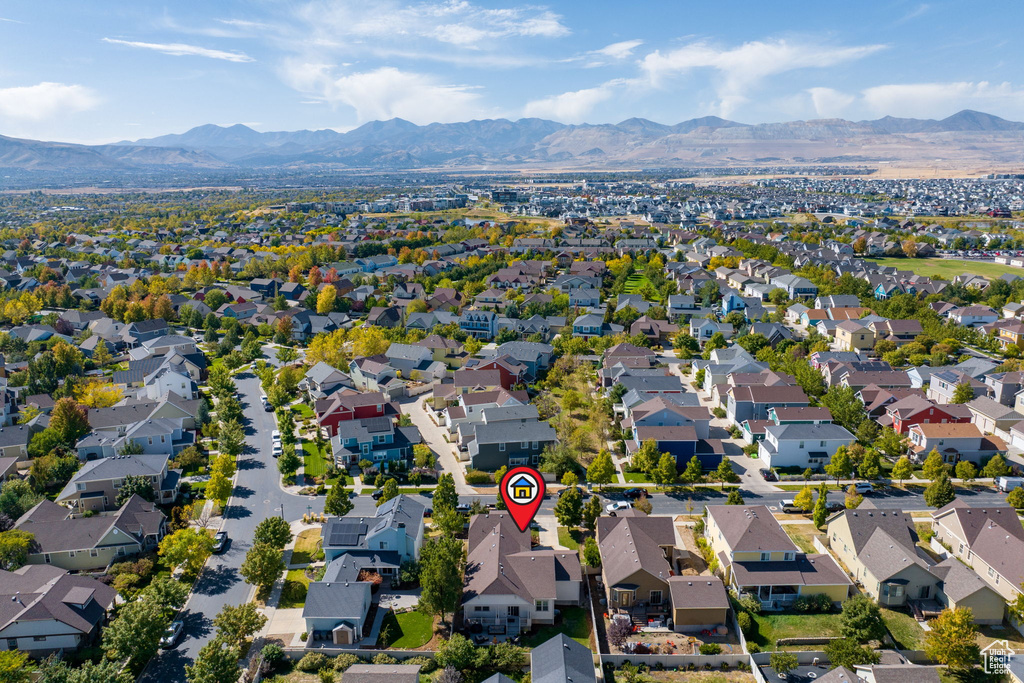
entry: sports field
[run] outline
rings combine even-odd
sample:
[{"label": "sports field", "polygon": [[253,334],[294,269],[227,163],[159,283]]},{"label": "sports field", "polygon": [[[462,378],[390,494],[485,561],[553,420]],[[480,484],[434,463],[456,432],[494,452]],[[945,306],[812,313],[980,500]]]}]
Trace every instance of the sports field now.
[{"label": "sports field", "polygon": [[958,275],[965,274],[979,275],[991,278],[995,278],[1008,273],[1024,277],[1024,269],[990,262],[971,261],[952,259],[929,258],[923,259],[901,258],[871,258],[866,260],[886,266],[896,267],[900,270],[908,270],[920,275],[932,277],[937,276],[949,280]]}]

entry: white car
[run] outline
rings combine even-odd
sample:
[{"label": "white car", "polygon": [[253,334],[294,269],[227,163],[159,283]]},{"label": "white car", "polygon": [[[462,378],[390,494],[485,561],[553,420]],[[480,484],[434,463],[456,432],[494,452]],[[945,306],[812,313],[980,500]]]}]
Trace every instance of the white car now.
[{"label": "white car", "polygon": [[272,440],[275,443],[279,443],[281,439],[279,430],[274,429],[271,434]]},{"label": "white car", "polygon": [[278,442],[273,445],[272,450],[272,457],[277,458],[283,453],[283,449],[281,443]]},{"label": "white car", "polygon": [[606,512],[610,514],[620,510],[628,509],[632,507],[632,504],[626,501],[614,501],[605,506]]}]

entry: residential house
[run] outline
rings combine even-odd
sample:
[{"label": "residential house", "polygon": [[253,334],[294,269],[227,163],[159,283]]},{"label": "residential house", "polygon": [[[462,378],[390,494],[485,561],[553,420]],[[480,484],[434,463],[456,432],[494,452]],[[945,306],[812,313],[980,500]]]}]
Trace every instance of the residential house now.
[{"label": "residential house", "polygon": [[479,339],[492,339],[497,333],[497,314],[492,311],[478,310],[465,310],[459,318],[459,326],[463,331],[472,336]]},{"label": "residential house", "polygon": [[932,373],[927,395],[928,398],[940,404],[953,404],[957,386],[964,383],[970,385],[973,399],[988,394],[988,388],[986,384],[965,372],[954,369],[948,369]]},{"label": "residential house", "polygon": [[772,425],[765,427],[765,439],[759,443],[759,456],[767,467],[795,467],[801,470],[808,468],[822,468],[830,462],[832,456],[840,446],[848,446],[855,441],[854,435],[840,425],[830,424],[795,424]]},{"label": "residential house", "polygon": [[916,424],[909,428],[909,436],[911,443],[910,459],[915,462],[923,462],[933,449],[938,451],[946,463],[955,464],[962,459],[979,464],[998,453],[1007,451],[1005,442],[997,436],[985,436],[976,424],[943,424]]},{"label": "residential house", "polygon": [[890,427],[900,434],[907,434],[911,426],[918,424],[941,423],[971,423],[971,414],[965,407],[954,404],[937,404],[917,394],[913,394],[890,403],[884,407],[884,414],[877,420],[882,427]]},{"label": "residential house", "polygon": [[1017,395],[1024,391],[1024,372],[1015,371],[1011,372],[991,373],[984,376],[984,382],[989,388],[992,398],[997,402],[1006,406],[1014,406]]},{"label": "residential house", "polygon": [[[574,640],[563,633],[559,633],[531,650],[530,655],[531,683],[597,683],[593,653],[590,648]],[[486,683],[494,683],[491,678]],[[348,676],[351,668],[345,672]]]},{"label": "residential house", "polygon": [[322,429],[326,430],[328,436],[337,436],[337,428],[340,423],[347,421],[384,417],[396,419],[400,413],[399,404],[390,401],[382,392],[357,393],[353,392],[338,392],[328,398],[315,402],[314,409],[318,423]]},{"label": "residential house", "polygon": [[[402,562],[418,560],[424,536],[424,522],[425,506],[414,498],[403,494],[399,495],[376,508],[373,516],[367,517],[351,513],[347,516],[329,518],[322,531],[322,547],[327,563],[346,554],[374,553],[391,560],[391,565],[400,566]],[[388,568],[380,568],[381,576],[397,576]]]},{"label": "residential house", "polygon": [[617,614],[626,614],[636,623],[647,625],[650,620],[667,620],[671,609],[670,577],[679,573],[688,554],[676,547],[676,537],[671,518],[629,514],[621,514],[616,517],[598,517],[597,541],[601,554],[601,575],[609,612],[614,619]]},{"label": "residential house", "polygon": [[168,470],[170,457],[166,454],[119,455],[88,461],[76,472],[58,495],[55,501],[79,513],[117,509],[116,498],[125,479],[128,475],[147,478],[153,487],[155,502],[164,505],[174,504],[178,496],[180,484],[180,470]]},{"label": "residential house", "polygon": [[844,320],[837,325],[835,329],[836,347],[846,351],[856,351],[873,349],[875,342],[875,334],[872,329],[856,320]]},{"label": "residential house", "polygon": [[726,411],[728,420],[738,427],[744,420],[767,420],[769,407],[807,407],[810,401],[800,386],[765,386],[734,386],[728,390]]},{"label": "residential house", "polygon": [[333,459],[338,468],[347,469],[362,460],[368,460],[375,463],[389,463],[401,460],[409,460],[412,456],[412,447],[422,441],[419,430],[416,426],[398,427],[390,417],[365,418],[338,422],[334,429],[331,444]]},{"label": "residential house", "polygon": [[492,472],[502,466],[535,465],[539,462],[541,454],[546,447],[555,445],[557,441],[555,430],[546,422],[521,422],[515,421],[478,425],[475,432],[475,437],[468,447],[469,463],[475,469]]},{"label": "residential house", "polygon": [[990,587],[1002,596],[1005,601],[1013,601],[1024,592],[1024,529],[1015,510],[1009,506],[994,505],[972,506],[959,498],[932,513],[933,528],[936,540],[951,549],[951,553],[970,568]]}]

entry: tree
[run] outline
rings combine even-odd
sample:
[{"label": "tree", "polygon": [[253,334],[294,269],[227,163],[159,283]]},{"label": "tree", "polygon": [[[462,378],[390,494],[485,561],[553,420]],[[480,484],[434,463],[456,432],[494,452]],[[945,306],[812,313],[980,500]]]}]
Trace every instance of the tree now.
[{"label": "tree", "polygon": [[882,640],[887,632],[878,605],[866,595],[860,594],[847,599],[843,602],[842,611],[840,618],[842,635],[861,643],[866,643],[872,640]]},{"label": "tree", "polygon": [[632,624],[629,620],[623,619],[613,619],[608,627],[607,636],[610,644],[621,649],[632,633]]},{"label": "tree", "polygon": [[924,493],[925,502],[931,507],[940,508],[953,501],[957,495],[948,474],[943,472],[926,489]]},{"label": "tree", "polygon": [[913,466],[906,456],[902,456],[895,463],[891,472],[891,476],[899,481],[900,485],[902,485],[903,481],[909,478],[913,475]]},{"label": "tree", "polygon": [[25,565],[34,539],[34,534],[19,529],[11,529],[0,533],[0,570],[13,571]]},{"label": "tree", "polygon": [[155,493],[151,482],[148,477],[141,475],[135,475],[129,474],[124,477],[121,487],[118,490],[115,500],[115,506],[120,507],[130,499],[134,495],[138,495],[148,501],[153,501],[155,497]]},{"label": "tree", "polygon": [[582,555],[584,564],[591,567],[601,567],[601,558],[600,551],[595,539],[591,536],[588,536],[584,545]]},{"label": "tree", "polygon": [[857,492],[856,486],[851,484],[847,488],[844,502],[846,509],[853,510],[861,505],[863,501],[863,496]]},{"label": "tree", "polygon": [[354,506],[343,483],[339,481],[328,490],[324,506],[324,510],[326,514],[333,515],[341,517],[346,515],[352,510]]},{"label": "tree", "polygon": [[[583,526],[592,532],[596,526],[596,520],[600,517],[602,510],[600,499],[596,495],[589,498],[583,507]],[[1020,490],[1024,493],[1024,489]]]},{"label": "tree", "polygon": [[726,503],[728,505],[744,505],[745,502],[738,488],[732,488],[727,496]]},{"label": "tree", "polygon": [[769,341],[765,336],[759,333],[755,333],[745,335],[738,340],[737,344],[752,355],[756,355],[761,349],[769,346]]},{"label": "tree", "polygon": [[563,490],[554,507],[554,513],[560,525],[572,528],[580,526],[583,518],[583,504],[581,492],[577,485]]},{"label": "tree", "polygon": [[458,502],[458,495],[455,488],[454,478],[451,473],[442,473],[438,478],[438,483],[434,491],[434,495],[433,499],[435,512],[447,509],[454,510]]},{"label": "tree", "polygon": [[239,422],[235,419],[230,419],[225,421],[222,420],[218,434],[218,444],[220,452],[225,453],[233,457],[238,455],[243,451],[245,437],[243,428]]},{"label": "tree", "polygon": [[458,670],[470,669],[477,661],[477,649],[473,642],[461,634],[455,633],[449,638],[440,642],[435,656],[435,660],[439,667],[452,667]]},{"label": "tree", "polygon": [[820,403],[829,410],[832,416],[833,422],[842,426],[852,433],[857,431],[860,424],[866,419],[866,415],[863,403],[856,396],[856,390],[852,387],[844,387],[835,383],[820,399]]},{"label": "tree", "polygon": [[436,458],[431,448],[425,444],[416,444],[413,446],[414,462],[415,466],[421,468],[432,469],[436,462]]},{"label": "tree", "polygon": [[289,444],[288,446],[283,448],[277,464],[279,472],[286,477],[294,476],[302,462],[295,452],[294,445]]},{"label": "tree", "polygon": [[26,653],[15,650],[5,650],[0,652],[0,681],[7,683],[29,683],[32,679],[28,656]]},{"label": "tree", "polygon": [[182,566],[187,575],[196,576],[213,550],[214,540],[205,530],[189,527],[177,531],[165,537],[161,541],[158,548],[158,554],[165,559],[171,567]]},{"label": "tree", "polygon": [[215,311],[220,308],[220,306],[227,302],[227,297],[223,291],[218,289],[214,289],[207,292],[203,300],[206,305],[213,311]]},{"label": "tree", "polygon": [[267,623],[267,617],[258,611],[255,603],[249,602],[236,606],[226,605],[214,619],[213,623],[217,631],[216,637],[223,639],[228,645],[239,647],[247,640],[258,632]]},{"label": "tree", "polygon": [[184,606],[187,600],[190,588],[188,584],[169,577],[162,577],[153,580],[140,594],[140,599],[151,601],[156,603],[170,616]]},{"label": "tree", "polygon": [[825,465],[825,473],[830,476],[835,478],[838,487],[840,479],[848,478],[852,474],[853,468],[852,461],[845,446],[840,446],[832,457],[829,463]]},{"label": "tree", "polygon": [[986,464],[982,470],[982,476],[989,478],[996,478],[1002,476],[1006,476],[1010,474],[1010,468],[1006,463],[1004,457],[996,453]]},{"label": "tree", "polygon": [[[1010,491],[1007,497],[1007,503],[1016,509],[1020,509],[1024,508],[1024,487],[1017,487]],[[1024,612],[1022,612],[1022,620],[1024,620]]]},{"label": "tree", "polygon": [[769,663],[770,667],[774,669],[779,675],[785,676],[799,665],[796,655],[790,652],[774,652],[770,654]]},{"label": "tree", "polygon": [[869,449],[865,454],[861,462],[858,466],[858,472],[861,477],[867,480],[877,479],[881,473],[881,461],[880,454],[874,449]]},{"label": "tree", "polygon": [[432,525],[439,530],[444,536],[453,537],[462,531],[465,525],[465,517],[453,508],[438,508],[435,503],[435,507],[432,519]]},{"label": "tree", "polygon": [[813,520],[816,527],[820,528],[824,525],[828,515],[827,504],[827,498],[828,486],[824,481],[819,486],[817,499],[814,506],[813,515]]},{"label": "tree", "polygon": [[387,480],[382,488],[382,494],[376,502],[378,507],[390,500],[396,498],[399,494],[398,481],[392,478]]},{"label": "tree", "polygon": [[200,651],[193,665],[185,665],[186,680],[190,683],[234,683],[239,679],[241,672],[239,661],[240,654],[238,649],[227,643],[222,637],[218,636],[206,644]]},{"label": "tree", "polygon": [[651,474],[657,466],[659,458],[656,441],[652,439],[647,439],[641,443],[640,447],[633,455],[631,461],[631,466],[635,470]]},{"label": "tree", "polygon": [[443,624],[447,614],[456,612],[461,601],[463,584],[463,572],[465,560],[462,542],[454,537],[446,536],[423,542],[420,556],[420,576],[421,594],[419,605],[420,611],[438,616]]},{"label": "tree", "polygon": [[926,478],[931,480],[935,480],[943,473],[947,473],[948,468],[941,455],[935,448],[929,454],[923,464],[923,473]]},{"label": "tree", "polygon": [[698,341],[688,333],[684,332],[680,332],[673,339],[673,345],[677,358],[684,359],[689,359],[700,352],[700,346]]},{"label": "tree", "polygon": [[964,481],[969,484],[977,477],[978,471],[976,466],[971,462],[967,460],[962,460],[956,464],[955,471],[956,477]]},{"label": "tree", "polygon": [[0,488],[0,512],[11,519],[17,519],[42,500],[43,496],[35,492],[27,480],[19,479],[8,479]]},{"label": "tree", "polygon": [[716,470],[716,473],[719,479],[722,483],[722,489],[724,492],[724,483],[734,483],[739,481],[739,477],[733,469],[731,458],[723,457]]},{"label": "tree", "polygon": [[137,600],[124,604],[120,609],[117,616],[103,631],[102,646],[108,658],[121,662],[127,660],[130,668],[136,673],[156,654],[160,640],[169,625],[170,619],[156,602]]},{"label": "tree", "polygon": [[316,310],[319,315],[327,315],[335,310],[337,295],[337,289],[332,285],[327,285],[318,293],[316,301]]},{"label": "tree", "polygon": [[49,428],[54,430],[62,444],[72,446],[83,436],[90,431],[86,408],[76,402],[73,398],[65,397],[59,399],[52,410],[50,418]]},{"label": "tree", "polygon": [[240,573],[245,581],[263,591],[267,591],[273,584],[285,568],[284,562],[281,550],[267,543],[255,543],[247,553],[240,569]]},{"label": "tree", "polygon": [[831,668],[844,667],[852,671],[858,665],[877,664],[880,660],[880,655],[868,647],[859,644],[853,638],[837,638],[826,643],[825,652]]},{"label": "tree", "polygon": [[979,648],[976,642],[977,628],[973,621],[973,612],[968,608],[944,609],[940,615],[929,623],[930,630],[925,633],[924,650],[928,657],[941,664],[953,669],[967,670],[976,665],[980,656]]},{"label": "tree", "polygon": [[220,471],[214,471],[211,474],[206,486],[205,493],[209,499],[224,502],[230,495],[233,487],[231,481]]},{"label": "tree", "polygon": [[890,457],[900,457],[906,452],[908,440],[890,427],[885,427],[874,445],[878,450]]},{"label": "tree", "polygon": [[688,462],[686,467],[679,478],[685,484],[690,484],[700,482],[703,478],[703,470],[702,465],[698,457],[695,454]]},{"label": "tree", "polygon": [[960,382],[955,388],[951,403],[956,404],[963,404],[971,401],[974,397],[974,391],[969,382]]},{"label": "tree", "polygon": [[813,509],[814,503],[812,489],[808,486],[805,485],[796,495],[794,498],[794,505],[805,512],[809,512]]},{"label": "tree", "polygon": [[603,490],[603,486],[611,482],[615,474],[615,466],[611,455],[607,450],[602,448],[589,466],[586,473],[587,481],[599,485]]},{"label": "tree", "polygon": [[653,478],[656,484],[660,486],[668,486],[674,484],[679,477],[675,458],[670,453],[666,452],[661,454],[661,456],[653,473]]},{"label": "tree", "polygon": [[[79,403],[90,408],[105,408],[115,405],[123,399],[124,389],[119,385],[98,380],[90,380],[82,383],[75,387],[74,395]],[[101,348],[106,345],[100,344]]]},{"label": "tree", "polygon": [[[131,683],[134,679],[129,671],[123,671],[121,662],[105,659],[97,663],[87,660],[71,669],[65,661],[56,659],[52,656],[42,662],[42,676],[37,683]],[[0,674],[0,680],[5,680]]]},{"label": "tree", "polygon": [[257,526],[253,534],[253,543],[265,543],[279,550],[283,550],[293,537],[289,523],[282,518],[277,516],[273,516],[262,520]]}]

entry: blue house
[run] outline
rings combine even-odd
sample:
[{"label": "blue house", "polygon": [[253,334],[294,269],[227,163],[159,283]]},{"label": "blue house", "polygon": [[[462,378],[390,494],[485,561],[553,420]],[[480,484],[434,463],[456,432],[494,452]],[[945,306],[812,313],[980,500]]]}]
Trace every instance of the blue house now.
[{"label": "blue house", "polygon": [[734,291],[731,291],[723,296],[721,304],[723,313],[726,314],[733,311],[741,311],[745,309],[747,305],[745,299]]},{"label": "blue house", "polygon": [[476,338],[489,339],[493,338],[497,333],[497,323],[498,317],[493,311],[475,310],[470,310],[463,313],[459,319],[459,327],[468,334]]},{"label": "blue house", "polygon": [[351,465],[365,459],[377,463],[394,461],[411,458],[412,446],[421,442],[419,430],[415,426],[405,427],[396,427],[390,416],[343,421],[338,424],[335,436],[330,439],[335,462],[339,468],[347,468]]}]

